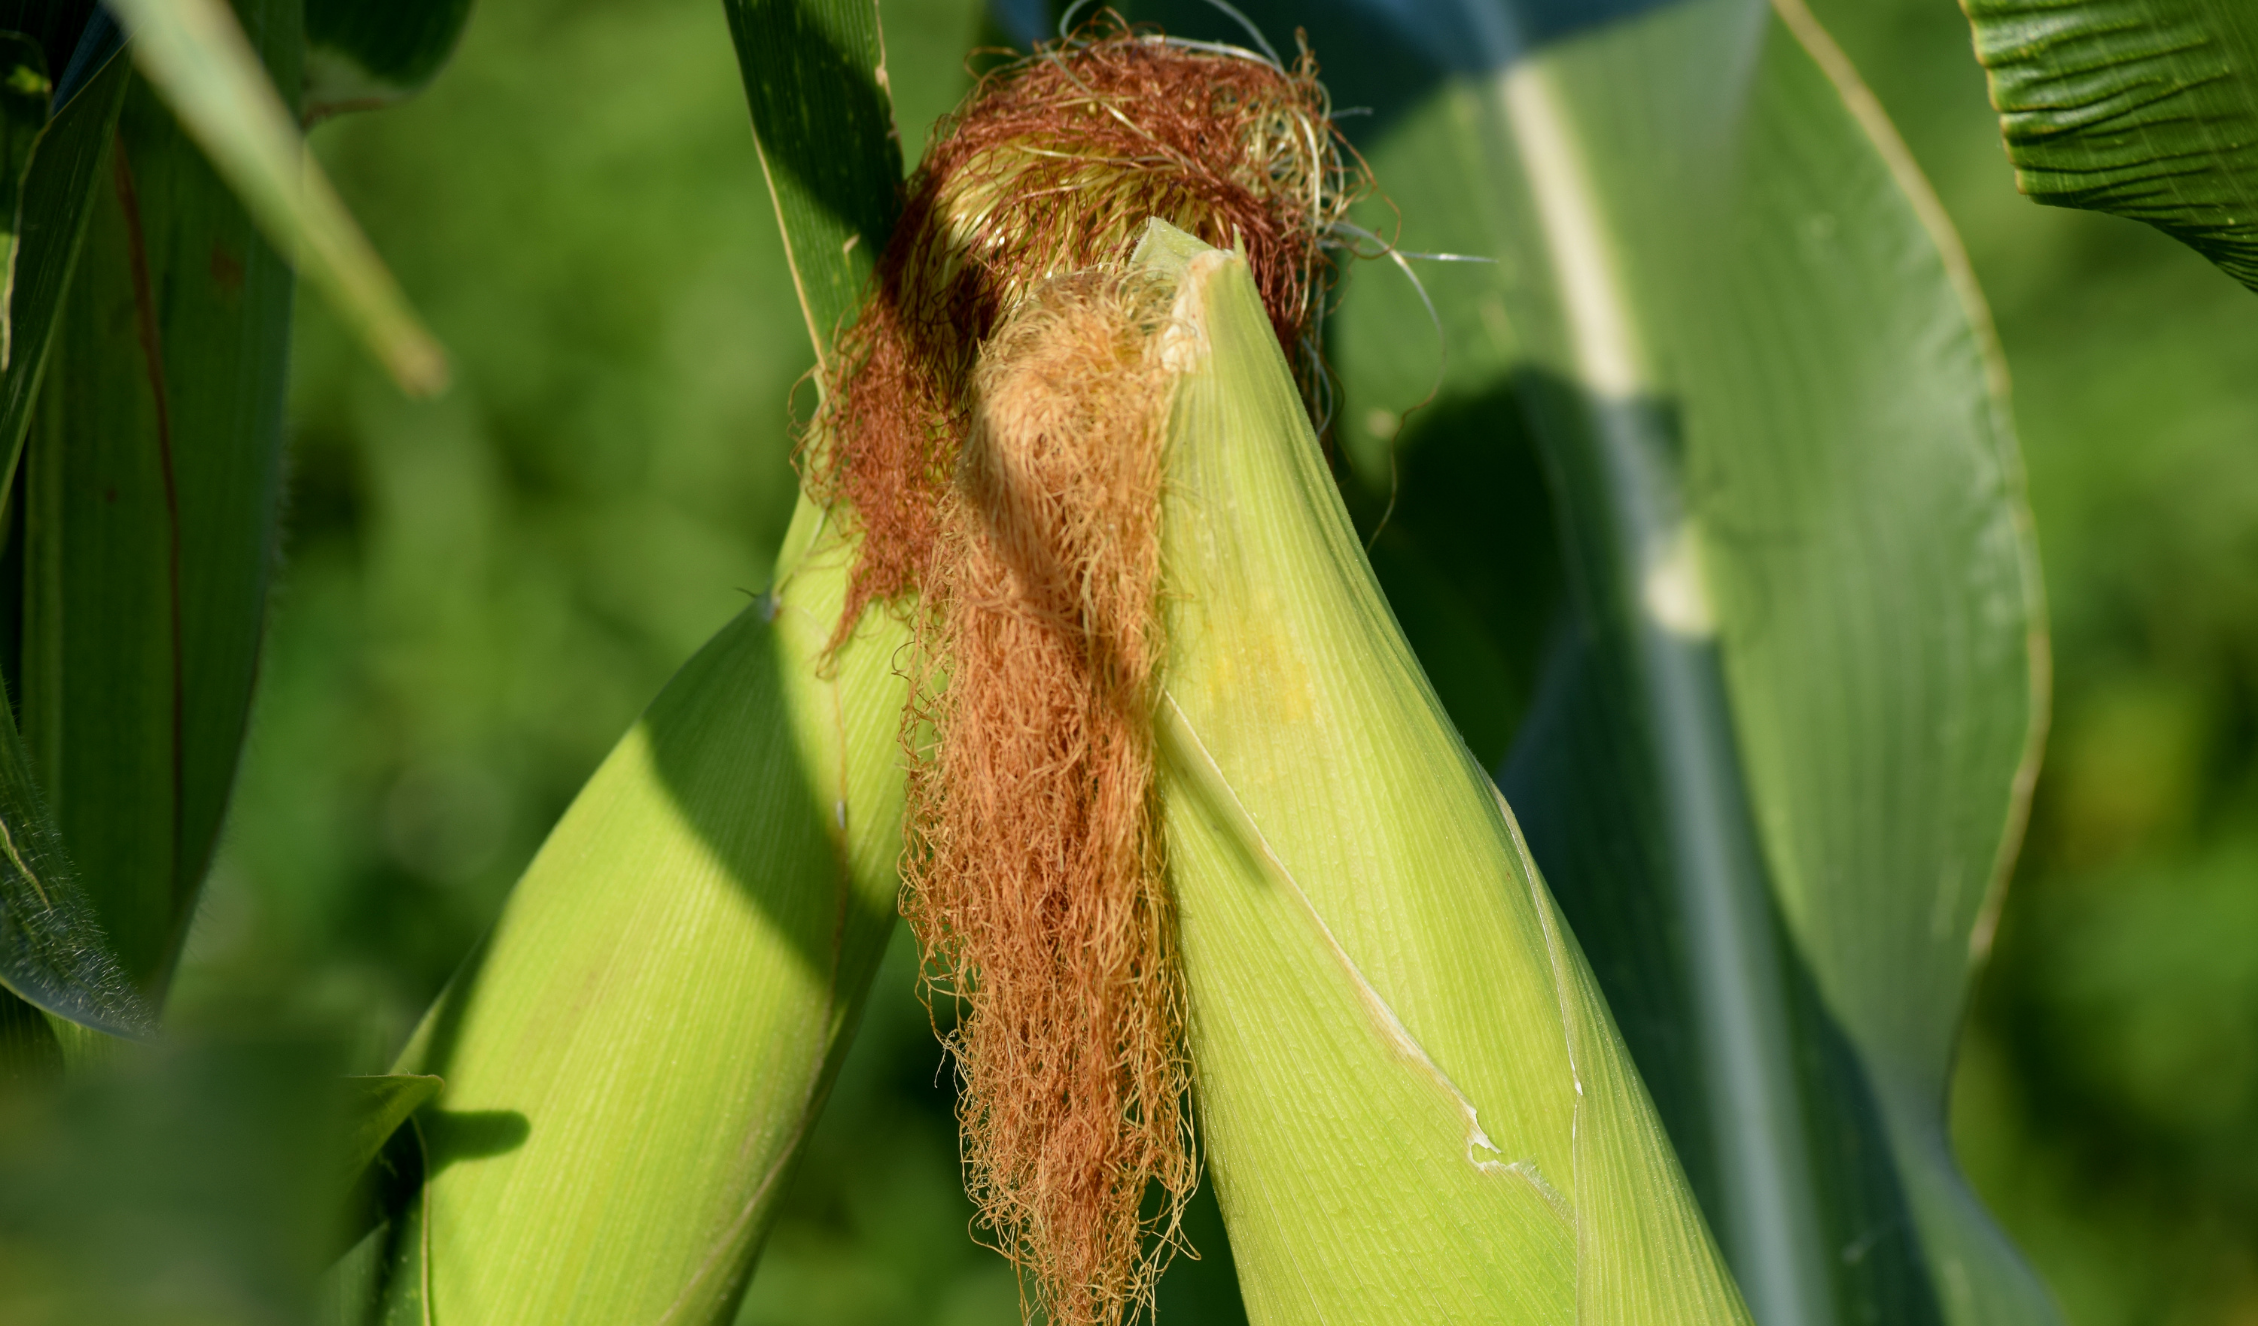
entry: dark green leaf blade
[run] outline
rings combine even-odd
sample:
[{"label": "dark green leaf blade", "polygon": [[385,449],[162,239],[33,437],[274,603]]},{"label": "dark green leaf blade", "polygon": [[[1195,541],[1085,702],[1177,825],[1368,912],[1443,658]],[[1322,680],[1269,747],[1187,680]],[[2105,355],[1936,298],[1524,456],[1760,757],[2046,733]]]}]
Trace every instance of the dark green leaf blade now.
[{"label": "dark green leaf blade", "polygon": [[305,8],[306,43],[303,116],[309,123],[339,112],[380,107],[405,99],[426,85],[452,53],[470,14],[471,0],[309,0]]},{"label": "dark green leaf blade", "polygon": [[857,0],[724,0],[748,97],[755,140],[776,208],[795,282],[819,361],[827,359],[833,334],[862,301],[872,267],[890,232],[898,207],[903,158],[893,122],[876,6]]},{"label": "dark green leaf blade", "polygon": [[59,834],[31,776],[26,755],[11,717],[0,711],[0,983],[30,1004],[74,1023],[118,1036],[141,1037],[151,1032],[155,1021],[114,947],[96,911],[75,878]]},{"label": "dark green leaf blade", "polygon": [[[176,959],[217,838],[245,729],[277,539],[292,276],[225,184],[147,86],[134,85],[104,164],[28,462],[23,687],[24,735],[75,862],[137,982],[160,991]],[[294,86],[299,39],[295,7],[284,0],[248,0],[244,14],[277,74]]]},{"label": "dark green leaf blade", "polygon": [[2102,211],[2146,222],[2185,242],[2248,287],[2258,291],[2258,10],[2242,0],[1963,0],[2020,190],[2041,203]]},{"label": "dark green leaf blade", "polygon": [[35,142],[21,187],[16,251],[8,287],[8,353],[0,384],[0,486],[12,481],[65,292],[80,251],[92,197],[131,75],[130,62],[114,58],[55,113]]},{"label": "dark green leaf blade", "polygon": [[346,1126],[344,1169],[348,1176],[356,1176],[371,1164],[395,1131],[421,1106],[436,1097],[445,1083],[439,1076],[410,1074],[347,1076],[343,1101]]},{"label": "dark green leaf blade", "polygon": [[18,32],[0,32],[0,367],[9,358],[5,292],[12,279],[20,229],[22,187],[36,142],[47,124],[52,88],[43,47],[31,38]]}]

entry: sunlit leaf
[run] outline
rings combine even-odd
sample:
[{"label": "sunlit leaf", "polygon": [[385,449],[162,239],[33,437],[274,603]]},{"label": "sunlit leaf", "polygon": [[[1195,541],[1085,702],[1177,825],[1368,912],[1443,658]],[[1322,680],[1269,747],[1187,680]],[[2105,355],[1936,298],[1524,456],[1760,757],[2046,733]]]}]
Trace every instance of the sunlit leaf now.
[{"label": "sunlit leaf", "polygon": [[290,255],[406,391],[427,395],[444,387],[447,372],[443,351],[414,316],[394,282],[306,151],[292,114],[225,0],[112,0],[129,29],[136,61],[243,199],[271,240]]},{"label": "sunlit leaf", "polygon": [[1746,1314],[1590,974],[1484,771],[1469,757],[1408,652],[1360,549],[1244,261],[1210,249],[1192,259],[1176,306],[1172,358],[1183,367],[1169,429],[1163,535],[1170,655],[1159,725],[1171,884],[1177,902],[1202,1133],[1251,1322],[1607,1322],[1655,1326],[1745,1322]]},{"label": "sunlit leaf", "polygon": [[2147,222],[2195,248],[2245,285],[2258,290],[2258,11],[2243,0],[1963,0],[2020,190],[2042,203],[2103,211]]}]

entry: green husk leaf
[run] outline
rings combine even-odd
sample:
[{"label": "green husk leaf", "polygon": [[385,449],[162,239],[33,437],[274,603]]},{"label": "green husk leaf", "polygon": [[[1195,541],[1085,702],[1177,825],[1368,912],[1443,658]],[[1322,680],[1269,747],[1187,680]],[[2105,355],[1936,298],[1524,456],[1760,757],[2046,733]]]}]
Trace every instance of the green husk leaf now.
[{"label": "green husk leaf", "polygon": [[1188,255],[1166,353],[1182,372],[1170,421],[1163,542],[1170,656],[1160,726],[1170,874],[1177,904],[1205,1153],[1226,1219],[1250,1321],[1739,1323],[1745,1312],[1574,940],[1561,922],[1501,800],[1455,734],[1397,629],[1348,520],[1244,261],[1155,227],[1141,257],[1165,271]]},{"label": "green husk leaf", "polygon": [[[1511,5],[1501,26],[1408,17],[1356,37],[1312,23],[1314,44],[1390,43],[1441,84],[1431,96],[1378,104],[1390,124],[1365,150],[1405,219],[1405,248],[1494,257],[1496,266],[1429,269],[1453,364],[1432,432],[1414,415],[1404,448],[1499,447],[1516,433],[1536,438],[1563,534],[1566,601],[1540,691],[1502,783],[1584,948],[1757,1319],[1763,1323],[2053,1321],[2048,1295],[1976,1202],[1953,1163],[1943,1109],[1955,1034],[2019,833],[2045,710],[2044,612],[1990,327],[1949,226],[1871,98],[1800,4],[1729,1],[1646,8],[1598,22],[1535,3]],[[1370,407],[1415,403],[1433,378],[1433,337],[1416,302],[1377,271],[1359,274],[1334,325],[1351,429]],[[1387,537],[1448,549],[1450,531],[1423,530],[1410,501]],[[1365,469],[1385,484],[1389,457],[1363,443]],[[1500,523],[1520,502],[1495,493]]]},{"label": "green husk leaf", "polygon": [[[277,536],[293,278],[223,181],[146,86],[130,92],[93,193],[90,220],[27,463],[22,697],[24,738],[77,868],[135,980],[154,993],[168,980],[212,856],[245,732]],[[300,40],[296,6],[285,0],[252,0],[244,9],[276,74],[293,86]]]},{"label": "green husk leaf", "polygon": [[135,60],[242,198],[273,243],[289,254],[407,393],[426,396],[444,388],[448,371],[442,349],[416,318],[396,285],[306,150],[291,114],[225,0],[115,0],[114,9],[130,28]]},{"label": "green husk leaf", "polygon": [[820,362],[828,355],[832,336],[866,296],[869,274],[892,229],[903,170],[901,149],[893,126],[877,7],[862,0],[724,0],[750,107],[755,142],[775,206],[795,284]]},{"label": "green husk leaf", "polygon": [[356,1176],[368,1167],[393,1135],[414,1111],[436,1096],[444,1085],[443,1078],[427,1075],[384,1074],[345,1077],[344,1110],[347,1129],[343,1160],[345,1174]]},{"label": "green husk leaf", "polygon": [[405,99],[424,87],[451,56],[469,16],[472,0],[308,0],[305,9],[306,36],[304,118],[310,122],[341,112],[386,106]]},{"label": "green husk leaf", "polygon": [[2146,222],[2189,245],[2246,286],[2258,291],[2258,12],[2242,0],[1963,0],[2020,190],[2040,203],[2102,211]]},{"label": "green husk leaf", "polygon": [[843,597],[848,545],[804,501],[793,525],[777,589],[730,625],[685,666],[585,787],[515,889],[489,937],[426,1018],[395,1071],[444,1075],[446,1091],[420,1118],[432,1175],[395,1246],[405,1251],[384,1292],[395,1308],[428,1285],[437,1319],[491,1322],[722,1321],[731,1310],[855,1025],[893,921],[903,788],[894,736],[907,692],[892,663],[907,634],[893,617],[875,612],[832,662],[823,653]]}]

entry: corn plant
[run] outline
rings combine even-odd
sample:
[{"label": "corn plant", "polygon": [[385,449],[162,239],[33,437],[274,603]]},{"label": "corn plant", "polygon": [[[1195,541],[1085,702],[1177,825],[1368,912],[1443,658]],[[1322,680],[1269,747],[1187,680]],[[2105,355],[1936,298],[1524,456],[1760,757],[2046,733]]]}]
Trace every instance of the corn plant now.
[{"label": "corn plant", "polygon": [[[306,1053],[170,1045],[156,1032],[241,749],[276,541],[292,259],[408,392],[441,390],[446,360],[304,156],[298,124],[404,96],[441,67],[468,5],[125,0],[4,10],[8,282],[4,369],[6,712],[0,721],[0,1042],[12,1135],[73,1138],[46,1160],[0,1151],[28,1206],[0,1205],[0,1273],[28,1319],[187,1319],[161,1277],[105,1283],[103,1236],[27,1223],[116,1139],[235,1137],[188,1106],[211,1101],[269,1182],[245,1219],[175,1254],[250,1270],[193,1307],[216,1321],[303,1316],[315,1266],[342,1321],[730,1321],[905,905],[956,1030],[969,1184],[1035,1318],[1120,1323],[1148,1307],[1196,1175],[1215,1188],[1251,1321],[2053,1322],[2055,1307],[1959,1177],[1943,1127],[1954,1037],[2015,850],[2045,723],[2045,622],[1997,348],[1951,228],[1873,99],[1800,0],[1577,7],[1511,0],[1272,11],[1160,6],[1060,33],[983,84],[905,186],[886,63],[962,54],[887,48],[875,7],[845,0],[723,0],[817,368],[802,494],[771,587],[685,665],[583,789],[387,1076],[326,1082]],[[2251,33],[2220,5],[2140,12],[1968,3],[2025,189],[2150,219],[2249,281]],[[1426,463],[1444,439],[1476,450],[1526,438],[1544,459],[1556,555],[1482,514],[1533,505]],[[1539,680],[1509,751],[1481,661],[1555,592]],[[188,1102],[162,1127],[112,1107],[135,1090]],[[1326,80],[1265,41],[1298,25]],[[2119,135],[2092,81],[2154,123]],[[907,459],[869,456],[900,419]]]}]

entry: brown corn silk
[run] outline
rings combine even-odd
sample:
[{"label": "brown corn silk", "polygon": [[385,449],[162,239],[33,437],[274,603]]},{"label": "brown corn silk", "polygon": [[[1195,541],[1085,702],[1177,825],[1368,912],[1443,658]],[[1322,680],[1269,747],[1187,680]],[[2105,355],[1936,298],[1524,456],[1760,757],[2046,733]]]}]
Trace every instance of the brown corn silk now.
[{"label": "brown corn silk", "polygon": [[1308,53],[1291,72],[1245,53],[1175,43],[1112,23],[991,74],[936,132],[878,268],[875,297],[841,337],[805,465],[812,492],[858,524],[863,537],[836,640],[873,601],[917,604],[916,697],[903,727],[910,768],[904,907],[936,987],[960,999],[955,1035],[966,1182],[988,1230],[1055,1326],[1111,1326],[1135,1314],[1179,1240],[1178,1217],[1196,1182],[1178,974],[1154,797],[1152,715],[1158,692],[1159,481],[1171,382],[1155,351],[1170,293],[1127,269],[1132,248],[1152,217],[1246,256],[1288,357],[1315,368],[1311,331],[1329,270],[1319,240],[1344,209],[1363,170],[1339,145]]},{"label": "brown corn silk", "polygon": [[[1034,293],[1000,332],[976,372],[974,421],[925,586],[927,657],[947,670],[944,687],[921,687],[933,743],[912,762],[909,791],[914,832],[906,910],[940,981],[967,1000],[955,1041],[968,1184],[990,1229],[1029,1273],[1053,1323],[1113,1322],[1143,1298],[1176,1236],[1176,1216],[1194,1186],[1182,1034],[1183,999],[1173,954],[1153,791],[1152,711],[1156,699],[1159,463],[1169,386],[1149,333],[1167,299],[1109,273],[1063,276]],[[1139,1215],[1149,1183],[1164,1195],[1159,1215]]]}]

